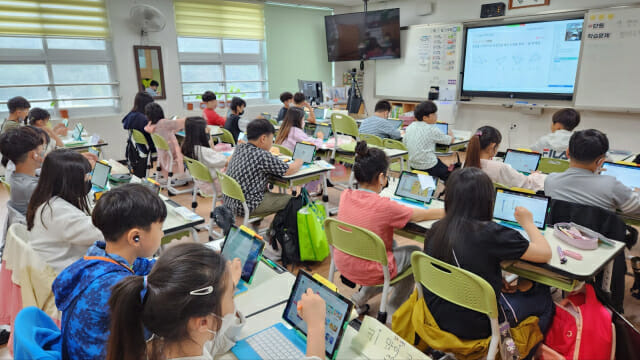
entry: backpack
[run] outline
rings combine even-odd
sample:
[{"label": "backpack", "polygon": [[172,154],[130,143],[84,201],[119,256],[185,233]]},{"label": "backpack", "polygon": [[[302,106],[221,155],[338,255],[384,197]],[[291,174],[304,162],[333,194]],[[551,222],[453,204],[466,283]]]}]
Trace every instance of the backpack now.
[{"label": "backpack", "polygon": [[299,210],[305,205],[305,200],[301,195],[290,199],[285,208],[276,213],[269,229],[270,245],[277,251],[281,246],[282,250],[282,262],[285,267],[291,264],[297,265],[301,263],[298,235],[297,215]]},{"label": "backpack", "polygon": [[125,154],[129,170],[135,175],[140,178],[145,178],[146,174],[147,166],[147,157],[140,157],[140,152],[135,144],[132,140],[132,133],[130,130],[126,147]]}]

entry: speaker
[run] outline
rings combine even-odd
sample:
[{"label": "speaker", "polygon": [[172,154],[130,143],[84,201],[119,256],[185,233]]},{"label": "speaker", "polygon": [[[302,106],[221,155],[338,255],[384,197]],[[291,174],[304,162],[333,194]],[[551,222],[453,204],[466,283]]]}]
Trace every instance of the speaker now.
[{"label": "speaker", "polygon": [[480,17],[483,18],[495,17],[504,16],[506,7],[505,3],[499,2],[498,3],[494,3],[486,4],[481,5],[481,12]]}]

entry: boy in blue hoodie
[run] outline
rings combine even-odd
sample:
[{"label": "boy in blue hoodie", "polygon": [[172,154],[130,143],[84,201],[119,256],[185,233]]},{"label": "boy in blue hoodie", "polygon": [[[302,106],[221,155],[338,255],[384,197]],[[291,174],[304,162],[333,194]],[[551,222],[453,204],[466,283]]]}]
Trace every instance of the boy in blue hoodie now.
[{"label": "boy in blue hoodie", "polygon": [[163,234],[162,226],[167,214],[166,206],[162,200],[147,187],[137,184],[127,184],[105,193],[98,201],[93,211],[92,222],[103,234],[106,241],[97,241],[88,251],[85,257],[77,261],[62,271],[55,280],[52,286],[57,307],[62,313],[62,354],[64,359],[104,359],[106,355],[106,347],[109,335],[110,321],[108,302],[112,287],[125,277],[132,275],[147,275],[156,261],[147,259],[158,250]]}]

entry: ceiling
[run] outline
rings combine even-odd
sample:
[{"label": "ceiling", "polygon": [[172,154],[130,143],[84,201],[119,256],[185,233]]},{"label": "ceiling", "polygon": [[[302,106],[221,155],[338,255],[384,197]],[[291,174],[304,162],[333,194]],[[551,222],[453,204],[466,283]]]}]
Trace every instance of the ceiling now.
[{"label": "ceiling", "polygon": [[[364,4],[362,0],[298,0],[293,2],[303,5],[318,5],[318,4],[326,6],[336,6],[351,7],[360,5]],[[370,0],[370,2],[374,2],[372,1]]]}]

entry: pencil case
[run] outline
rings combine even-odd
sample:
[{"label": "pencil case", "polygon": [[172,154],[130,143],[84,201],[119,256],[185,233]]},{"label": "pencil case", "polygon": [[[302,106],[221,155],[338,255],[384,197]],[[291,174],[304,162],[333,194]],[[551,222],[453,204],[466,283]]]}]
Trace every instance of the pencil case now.
[{"label": "pencil case", "polygon": [[[576,224],[571,222],[572,223],[558,223],[554,225],[554,236],[566,243],[580,249],[587,250],[592,250],[598,248],[598,238],[605,238],[600,234],[585,227]],[[571,236],[567,234],[560,229],[561,227],[565,228],[570,227],[577,229],[582,235],[581,237],[577,237]]]}]

